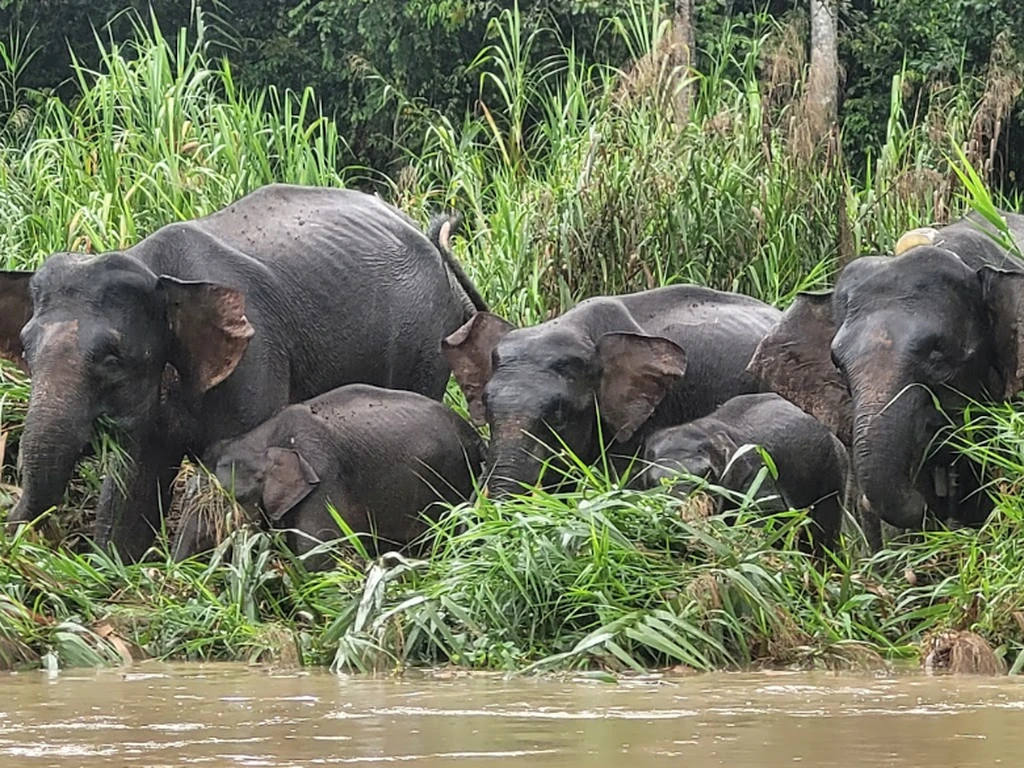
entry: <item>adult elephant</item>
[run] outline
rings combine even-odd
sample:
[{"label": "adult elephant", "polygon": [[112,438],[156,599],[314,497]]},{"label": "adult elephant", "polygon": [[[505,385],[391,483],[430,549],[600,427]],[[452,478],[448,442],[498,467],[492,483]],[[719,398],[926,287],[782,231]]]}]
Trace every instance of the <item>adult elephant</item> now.
[{"label": "adult elephant", "polygon": [[488,492],[497,497],[537,483],[543,463],[563,442],[578,458],[590,463],[600,456],[601,440],[619,457],[634,457],[645,435],[655,428],[678,424],[709,413],[735,395],[755,392],[758,384],[745,367],[758,343],[782,315],[779,311],[753,298],[691,285],[677,285],[616,297],[596,297],[583,302],[559,317],[533,327],[517,329],[494,313],[479,313],[442,343],[453,373],[466,396],[474,423],[490,425]]},{"label": "adult elephant", "polygon": [[[989,226],[974,215],[939,229],[925,228],[908,232],[899,240],[893,257],[872,256],[856,259],[841,272],[834,292],[800,295],[759,347],[749,366],[767,388],[773,389],[830,426],[851,450],[860,493],[860,508],[872,546],[881,546],[878,518],[900,528],[921,528],[925,511],[959,524],[980,525],[992,507],[972,468],[962,471],[955,453],[935,439],[947,421],[943,414],[956,414],[968,399],[1006,400],[1021,390],[1024,371],[1024,336],[1020,332],[1024,294],[1024,265],[984,231]],[[1016,241],[1024,244],[1024,216],[1004,214]]]},{"label": "adult elephant", "polygon": [[213,442],[247,432],[281,408],[352,381],[410,390],[441,399],[450,373],[438,343],[485,305],[445,247],[451,223],[436,222],[428,239],[407,216],[375,197],[348,190],[270,184],[205,218],[167,225],[127,250],[96,255],[61,253],[50,256],[36,273],[0,273],[0,353],[24,366],[32,377],[32,393],[20,446],[23,494],[9,518],[12,523],[31,521],[59,502],[78,460],[87,449],[99,418],[113,422],[132,460],[124,478],[106,478],[101,494],[94,537],[101,546],[111,541],[125,558],[138,559],[151,543],[182,455],[197,455]]}]

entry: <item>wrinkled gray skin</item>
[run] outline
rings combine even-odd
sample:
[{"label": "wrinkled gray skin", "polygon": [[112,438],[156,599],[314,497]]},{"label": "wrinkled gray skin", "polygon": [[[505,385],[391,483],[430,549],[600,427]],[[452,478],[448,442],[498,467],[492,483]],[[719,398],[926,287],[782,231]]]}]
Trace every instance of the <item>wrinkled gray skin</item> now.
[{"label": "wrinkled gray skin", "polygon": [[[1023,336],[1019,333],[1024,295],[1024,266],[977,228],[982,220],[972,217],[932,232],[930,240],[893,257],[865,257],[855,260],[841,273],[834,293],[801,295],[761,345],[750,365],[767,389],[775,390],[830,426],[852,451],[863,520],[874,520],[868,538],[876,549],[882,544],[878,518],[901,529],[921,528],[926,510],[953,525],[978,525],[986,519],[992,505],[967,461],[960,467],[949,449],[935,448],[945,419],[933,405],[936,396],[945,412],[955,418],[968,397],[990,402],[1010,398],[1022,388]],[[1024,243],[1024,217],[1004,213],[1018,243]]]},{"label": "wrinkled gray skin", "polygon": [[[494,497],[518,491],[538,483],[542,459],[550,457],[549,447],[561,448],[557,436],[584,462],[592,462],[601,454],[598,429],[619,467],[638,450],[645,435],[655,428],[681,423],[706,414],[735,395],[757,391],[756,379],[744,369],[756,346],[781,316],[778,310],[749,297],[688,285],[679,285],[616,297],[599,297],[586,300],[562,316],[533,327],[517,329],[493,313],[480,313],[444,341],[443,347],[477,424],[490,424],[487,491]],[[558,481],[558,473],[548,472],[543,482]]]},{"label": "wrinkled gray skin", "polygon": [[403,214],[374,197],[353,191],[272,184],[205,218],[166,226],[126,251],[98,255],[56,253],[35,273],[0,273],[0,352],[31,372],[33,389],[21,444],[22,495],[10,518],[11,523],[30,522],[60,501],[76,463],[88,446],[99,416],[112,420],[133,461],[122,493],[111,477],[104,483],[94,536],[100,545],[113,543],[126,559],[138,559],[151,543],[182,455],[197,456],[212,443],[250,430],[283,406],[355,381],[416,391],[440,400],[449,374],[438,343],[483,306],[471,284],[460,285],[461,271],[441,245],[451,225],[435,225],[432,242]]},{"label": "wrinkled gray skin", "polygon": [[[418,394],[357,384],[341,387],[311,400],[289,406],[247,434],[212,446],[205,457],[205,463],[254,520],[263,520],[274,528],[288,529],[288,546],[300,556],[324,541],[335,539],[341,534],[326,506],[329,501],[354,532],[368,535],[363,539],[371,553],[403,548],[428,529],[420,513],[436,520],[446,506],[469,498],[481,463],[481,445],[476,431],[447,406]],[[214,532],[200,515],[186,517],[176,543],[175,557],[180,560],[215,546]],[[309,565],[318,569],[327,565],[325,557]]]},{"label": "wrinkled gray skin", "polygon": [[[811,532],[813,548],[805,537],[801,542],[802,549],[817,553],[834,547],[841,526],[846,498],[849,460],[846,449],[826,426],[777,394],[765,393],[739,396],[731,399],[711,414],[682,425],[657,431],[647,439],[644,458],[649,465],[641,477],[647,488],[654,488],[683,472],[738,493],[747,493],[765,463],[754,449],[736,455],[741,446],[750,444],[762,447],[772,459],[778,474],[777,480],[767,474],[755,495],[755,499],[765,499],[759,508],[766,513],[795,509],[809,509],[814,526]],[[694,490],[693,483],[676,480],[672,491],[683,497]],[[737,509],[736,501],[719,496],[719,512]]]}]

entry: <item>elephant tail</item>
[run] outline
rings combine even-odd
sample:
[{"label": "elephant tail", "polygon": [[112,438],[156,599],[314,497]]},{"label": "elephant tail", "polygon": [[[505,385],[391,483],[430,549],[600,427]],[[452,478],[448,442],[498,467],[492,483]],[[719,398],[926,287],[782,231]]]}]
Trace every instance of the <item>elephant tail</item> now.
[{"label": "elephant tail", "polygon": [[465,272],[461,265],[451,252],[450,245],[450,237],[457,232],[462,222],[462,214],[452,213],[435,215],[430,222],[427,232],[428,237],[441,255],[447,267],[451,272],[471,305],[470,315],[476,312],[487,312],[489,308],[473,282]]}]

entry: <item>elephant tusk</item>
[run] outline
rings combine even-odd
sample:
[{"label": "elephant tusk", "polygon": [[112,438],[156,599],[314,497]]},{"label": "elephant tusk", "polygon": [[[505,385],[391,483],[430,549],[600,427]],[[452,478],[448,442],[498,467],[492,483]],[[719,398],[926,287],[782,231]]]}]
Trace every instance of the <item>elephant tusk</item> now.
[{"label": "elephant tusk", "polygon": [[935,245],[939,236],[938,230],[931,227],[922,227],[907,231],[901,236],[894,247],[894,256],[898,256],[915,247],[929,245]]}]

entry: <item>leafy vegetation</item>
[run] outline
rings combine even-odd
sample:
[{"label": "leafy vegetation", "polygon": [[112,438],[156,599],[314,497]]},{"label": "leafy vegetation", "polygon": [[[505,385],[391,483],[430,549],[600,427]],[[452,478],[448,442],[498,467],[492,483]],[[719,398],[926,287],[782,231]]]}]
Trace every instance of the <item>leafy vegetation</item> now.
[{"label": "leafy vegetation", "polygon": [[[299,91],[312,84],[350,142],[352,162],[396,172],[403,146],[419,147],[415,120],[405,113],[378,109],[385,82],[458,122],[478,95],[479,72],[469,65],[485,43],[490,19],[514,3],[477,0],[378,0],[370,5],[354,0],[59,0],[3,0],[0,4],[0,29],[10,30],[23,51],[39,50],[19,81],[32,91],[74,93],[70,50],[91,70],[101,66],[97,40],[129,40],[135,31],[127,8],[146,14],[151,6],[169,32],[189,24],[193,4],[205,8],[215,53],[229,57],[239,82],[252,89],[263,89],[271,84]],[[963,90],[973,102],[982,96],[992,61],[1004,63],[1000,92],[1016,105],[995,157],[994,177],[1011,187],[1024,170],[1012,150],[1013,135],[1020,129],[1020,84],[1012,85],[1023,41],[1024,7],[1013,0],[854,0],[838,4],[842,83],[841,118],[845,133],[847,158],[860,177],[885,141],[892,74],[903,69],[904,98],[922,115],[943,102],[949,90]],[[621,12],[622,4],[603,0],[518,0],[526,31],[555,27],[561,35],[533,48],[532,68],[570,42],[596,60],[622,67],[633,55],[623,40],[604,34],[605,17]],[[701,72],[710,72],[719,59],[718,36],[723,22],[746,23],[765,12],[802,30],[795,40],[807,42],[807,0],[735,0],[697,3],[695,19]],[[806,58],[803,45],[788,47],[787,56],[798,69]]]},{"label": "leafy vegetation", "polygon": [[[844,261],[865,252],[886,252],[906,228],[949,218],[963,209],[962,188],[982,207],[984,157],[970,145],[980,108],[969,84],[935,93],[927,113],[904,100],[909,69],[891,72],[888,123],[863,176],[849,172],[837,137],[811,145],[802,129],[802,70],[788,53],[795,32],[764,14],[731,19],[710,36],[688,117],[681,121],[669,98],[679,83],[664,54],[665,27],[657,5],[636,2],[601,26],[595,37],[629,52],[630,65],[617,69],[513,9],[489,21],[489,44],[472,63],[481,101],[459,121],[372,73],[411,139],[395,174],[344,165],[338,124],[320,114],[315,93],[241,89],[231,64],[213,57],[198,15],[199,38],[165,37],[156,23],[136,21],[133,43],[101,46],[95,72],[77,67],[72,97],[45,96],[36,104],[19,88],[13,59],[0,83],[5,103],[18,105],[0,131],[0,241],[9,267],[30,267],[54,249],[104,250],[133,242],[169,221],[204,215],[268,181],[384,188],[395,202],[420,220],[443,206],[464,212],[468,228],[456,251],[495,308],[520,324],[537,322],[587,296],[689,280],[747,292],[784,306],[797,290],[826,284]],[[56,548],[31,533],[0,533],[0,665],[116,663],[132,656],[273,659],[363,670],[441,663],[525,671],[597,666],[614,671],[669,665],[706,669],[773,663],[857,666],[916,656],[916,645],[934,629],[973,629],[988,639],[1016,672],[1024,665],[1024,612],[1016,537],[1024,514],[1017,478],[1024,475],[1024,425],[1016,409],[974,408],[957,439],[970,459],[1002,469],[998,511],[983,531],[929,531],[866,560],[855,526],[826,564],[815,564],[786,544],[804,520],[799,512],[764,520],[705,518],[669,494],[625,491],[591,468],[581,467],[578,491],[459,506],[434,531],[432,556],[419,562],[393,555],[369,563],[351,541],[334,572],[312,573],[279,546],[277,535],[236,531],[207,563],[174,564],[165,555],[143,565],[125,565],[73,538]],[[9,479],[28,392],[25,379],[4,367],[0,381],[0,417]],[[68,503],[87,508],[101,467],[87,464]]]}]

